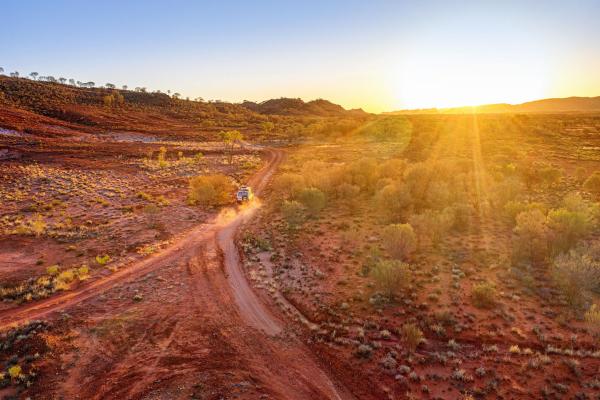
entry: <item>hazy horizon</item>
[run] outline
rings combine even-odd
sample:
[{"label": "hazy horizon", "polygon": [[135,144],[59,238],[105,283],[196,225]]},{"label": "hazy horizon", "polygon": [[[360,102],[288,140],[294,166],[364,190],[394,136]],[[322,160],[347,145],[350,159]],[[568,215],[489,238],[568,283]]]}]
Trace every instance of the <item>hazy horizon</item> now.
[{"label": "hazy horizon", "polygon": [[362,108],[371,113],[403,109],[456,107],[492,103],[520,103],[549,97],[598,96],[600,90],[600,46],[595,38],[600,37],[600,25],[594,22],[600,14],[600,3],[588,0],[572,2],[504,2],[500,4],[465,2],[378,2],[367,5],[360,2],[341,2],[289,4],[265,1],[253,4],[232,1],[218,4],[186,1],[164,2],[148,1],[85,3],[73,1],[8,1],[4,3],[5,15],[10,16],[1,26],[0,65],[7,73],[17,70],[24,76],[31,72],[105,84],[144,86],[152,90],[179,92],[183,97],[213,99],[236,102],[288,97],[310,100],[323,98],[348,108]]}]

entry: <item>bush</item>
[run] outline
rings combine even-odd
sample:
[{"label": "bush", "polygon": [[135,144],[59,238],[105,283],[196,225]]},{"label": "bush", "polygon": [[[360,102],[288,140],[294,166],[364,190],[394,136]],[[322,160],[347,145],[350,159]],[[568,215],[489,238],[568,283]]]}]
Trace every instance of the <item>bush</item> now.
[{"label": "bush", "polygon": [[411,279],[411,273],[408,264],[393,260],[382,260],[375,264],[371,272],[372,275],[375,280],[378,287],[389,299],[394,299],[397,294],[404,290],[410,285]]},{"label": "bush", "polygon": [[274,184],[274,190],[280,194],[283,199],[287,199],[295,197],[298,192],[306,186],[304,177],[300,175],[296,174],[288,173],[284,173],[275,179]]},{"label": "bush", "polygon": [[588,191],[596,195],[600,195],[600,171],[595,171],[593,174],[588,177],[584,184],[584,188]]},{"label": "bush", "polygon": [[503,208],[506,203],[517,198],[523,191],[523,186],[521,182],[517,179],[512,177],[503,180],[502,182],[498,183],[493,187],[492,192],[492,197],[494,205],[499,208]]},{"label": "bush", "polygon": [[342,183],[336,187],[336,196],[340,202],[344,204],[351,209],[355,209],[358,205],[358,197],[360,193],[360,187],[350,184],[346,183]]},{"label": "bush", "polygon": [[317,215],[325,206],[326,201],[326,197],[323,192],[316,188],[307,188],[300,191],[297,197],[300,203],[304,205],[308,213],[312,216]]},{"label": "bush", "polygon": [[536,209],[540,210],[542,213],[547,214],[547,208],[544,204],[536,202],[529,203],[513,200],[509,200],[504,206],[504,213],[509,222],[513,225],[517,224],[516,223],[516,219],[517,215],[524,211],[528,211]]},{"label": "bush", "polygon": [[282,205],[281,209],[284,220],[285,220],[290,228],[294,228],[301,224],[305,220],[304,210],[302,206],[299,202],[295,201],[291,201],[285,200]]},{"label": "bush", "polygon": [[553,252],[556,254],[570,250],[577,242],[591,230],[592,222],[584,212],[570,211],[561,207],[561,209],[551,210],[548,214],[547,219],[547,223],[550,230],[550,240]]},{"label": "bush", "polygon": [[454,217],[454,221],[453,228],[461,232],[467,232],[471,228],[474,216],[476,210],[472,205],[463,203],[459,203],[451,207],[453,211]]},{"label": "bush", "polygon": [[391,183],[386,185],[377,192],[375,199],[377,206],[385,215],[388,221],[397,221],[403,213],[409,210],[412,204],[412,198],[408,189],[406,186],[400,183]]},{"label": "bush", "polygon": [[416,237],[412,226],[408,224],[394,224],[386,226],[382,233],[383,244],[389,254],[396,259],[406,259],[416,248]]},{"label": "bush", "polygon": [[106,255],[103,256],[97,255],[95,259],[98,264],[103,266],[110,262],[111,260],[110,256],[106,254]]},{"label": "bush", "polygon": [[58,275],[59,271],[59,269],[58,265],[53,265],[48,267],[47,266],[46,273],[49,275],[54,276]]},{"label": "bush", "polygon": [[535,209],[518,213],[516,220],[516,225],[513,230],[516,235],[513,241],[513,260],[517,262],[524,261],[534,262],[544,258],[547,254],[548,250],[548,240],[549,230],[546,221],[546,217],[539,209]]},{"label": "bush", "polygon": [[592,292],[600,290],[600,245],[596,244],[595,246],[582,246],[565,254],[561,254],[555,258],[552,271],[552,276],[555,282],[565,297],[569,305],[575,308],[582,308],[590,298]]},{"label": "bush", "polygon": [[600,308],[594,303],[586,312],[584,315],[584,319],[589,326],[592,333],[596,334],[600,334]]},{"label": "bush", "polygon": [[496,290],[492,284],[488,283],[481,283],[473,286],[471,295],[472,295],[473,304],[479,308],[492,308],[496,303]]},{"label": "bush", "polygon": [[409,221],[412,226],[414,226],[418,234],[421,243],[429,242],[435,245],[439,243],[442,238],[455,224],[455,216],[453,208],[448,207],[441,211],[428,210],[421,214],[416,214],[410,217]]},{"label": "bush", "polygon": [[423,342],[424,338],[423,332],[421,330],[418,326],[412,323],[404,324],[401,331],[402,332],[402,336],[409,350],[413,351]]},{"label": "bush", "polygon": [[216,206],[230,203],[233,199],[235,187],[231,179],[226,176],[221,174],[216,175],[198,176],[190,179],[189,188],[190,188],[189,197],[189,202],[194,205],[198,204],[206,206]]}]

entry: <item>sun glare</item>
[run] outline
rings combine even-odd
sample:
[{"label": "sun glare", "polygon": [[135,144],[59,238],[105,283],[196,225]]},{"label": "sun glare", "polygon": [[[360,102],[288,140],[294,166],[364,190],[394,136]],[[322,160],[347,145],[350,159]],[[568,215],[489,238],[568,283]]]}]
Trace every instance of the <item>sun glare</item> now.
[{"label": "sun glare", "polygon": [[432,57],[431,59],[404,61],[395,80],[395,96],[397,100],[397,108],[437,108],[469,106],[498,103],[518,103],[538,99],[547,96],[552,82],[552,70],[541,61],[528,65],[515,65],[508,63],[478,63],[469,59],[458,60],[454,58],[450,60],[444,60],[440,57]]}]

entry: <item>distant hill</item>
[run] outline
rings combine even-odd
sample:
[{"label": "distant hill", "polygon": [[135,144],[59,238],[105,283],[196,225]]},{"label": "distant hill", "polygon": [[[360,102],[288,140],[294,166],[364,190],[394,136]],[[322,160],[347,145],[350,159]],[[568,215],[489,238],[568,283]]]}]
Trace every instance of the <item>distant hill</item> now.
[{"label": "distant hill", "polygon": [[297,98],[280,98],[267,100],[260,103],[245,101],[241,105],[252,111],[262,114],[274,115],[307,116],[335,117],[346,116],[365,116],[369,114],[360,109],[346,110],[341,106],[326,100],[321,99],[305,102],[301,99]]},{"label": "distant hill", "polygon": [[483,105],[474,107],[465,107],[447,108],[435,109],[437,108],[393,111],[385,114],[452,114],[471,113],[475,111],[479,113],[556,113],[579,112],[600,112],[600,96],[595,97],[582,97],[552,98],[532,101],[514,105],[504,103]]}]

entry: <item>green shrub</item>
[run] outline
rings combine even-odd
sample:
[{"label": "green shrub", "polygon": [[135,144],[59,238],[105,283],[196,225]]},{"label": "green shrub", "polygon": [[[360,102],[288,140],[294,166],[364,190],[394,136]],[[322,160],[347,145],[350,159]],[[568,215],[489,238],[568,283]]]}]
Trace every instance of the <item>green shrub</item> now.
[{"label": "green shrub", "polygon": [[410,285],[412,276],[408,264],[400,262],[396,260],[381,260],[374,265],[371,270],[371,274],[375,280],[378,287],[389,299],[394,299],[400,292],[404,290]]},{"label": "green shrub", "polygon": [[424,243],[429,242],[435,245],[444,237],[455,224],[455,215],[452,207],[446,207],[443,211],[426,210],[424,213],[412,215],[409,219],[409,223],[414,227],[419,237],[420,243]]},{"label": "green shrub", "polygon": [[552,210],[548,213],[547,219],[547,223],[550,230],[550,240],[552,248],[555,254],[567,251],[573,247],[577,242],[591,230],[592,222],[588,215],[584,212],[570,211],[564,208]]},{"label": "green shrub", "polygon": [[476,307],[481,308],[492,308],[496,303],[496,290],[492,284],[488,283],[481,283],[473,286],[471,294],[473,303]]},{"label": "green shrub", "polygon": [[110,262],[111,260],[110,256],[106,254],[106,255],[103,256],[97,255],[95,259],[98,264],[103,266]]},{"label": "green shrub", "polygon": [[297,198],[300,203],[304,205],[309,215],[314,216],[318,214],[325,206],[326,202],[326,197],[323,192],[316,188],[305,188],[298,193]]},{"label": "green shrub", "polygon": [[392,183],[385,186],[376,193],[375,201],[378,209],[382,211],[388,221],[395,221],[399,220],[402,214],[408,212],[412,204],[412,198],[410,192],[406,186],[400,183]]},{"label": "green shrub", "polygon": [[290,173],[284,173],[276,178],[274,182],[274,190],[284,199],[289,199],[295,197],[299,191],[303,189],[306,185],[304,177],[301,175]]},{"label": "green shrub", "polygon": [[594,303],[586,312],[584,315],[584,319],[588,325],[592,333],[597,335],[600,334],[600,308]]},{"label": "green shrub", "polygon": [[229,177],[221,174],[215,175],[198,176],[190,179],[189,188],[189,202],[194,205],[198,204],[206,206],[216,206],[231,203],[234,197],[235,186]]},{"label": "green shrub", "polygon": [[594,245],[582,246],[567,253],[558,255],[554,260],[552,271],[552,276],[555,282],[565,297],[569,305],[575,308],[582,308],[591,298],[592,292],[600,290],[600,245]]},{"label": "green shrub", "polygon": [[412,226],[408,224],[391,224],[384,228],[382,234],[383,245],[389,254],[396,259],[406,259],[416,248],[416,237]]},{"label": "green shrub", "polygon": [[513,261],[518,262],[524,261],[535,262],[545,258],[548,252],[548,242],[549,230],[547,224],[546,217],[539,209],[534,209],[518,213],[516,220],[516,225],[513,230],[516,235],[513,240]]},{"label": "green shrub", "polygon": [[59,271],[59,266],[57,265],[53,265],[48,267],[47,266],[46,273],[49,275],[54,276],[58,275]]},{"label": "green shrub", "polygon": [[282,205],[281,209],[284,220],[285,220],[290,228],[294,228],[303,223],[305,218],[304,208],[299,202],[292,200],[291,201],[285,200]]}]

